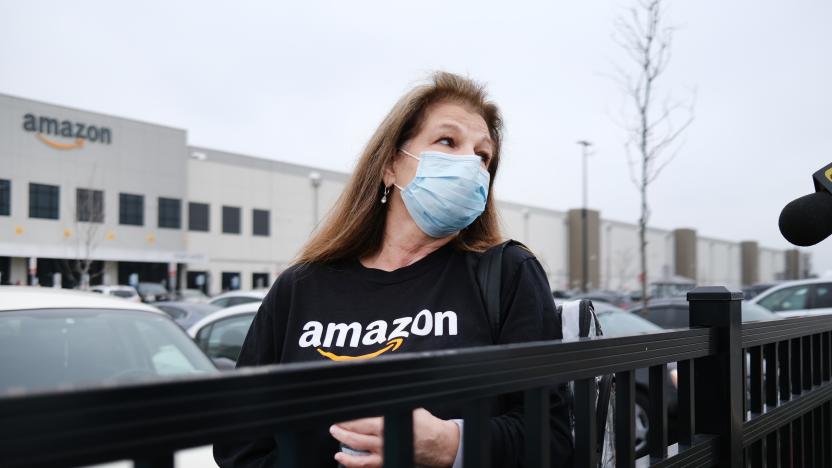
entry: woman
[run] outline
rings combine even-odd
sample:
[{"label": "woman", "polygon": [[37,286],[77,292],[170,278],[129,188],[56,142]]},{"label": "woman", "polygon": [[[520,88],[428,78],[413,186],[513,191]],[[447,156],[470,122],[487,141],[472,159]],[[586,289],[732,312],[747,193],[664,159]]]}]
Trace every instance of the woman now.
[{"label": "woman", "polygon": [[[510,245],[503,255],[500,334],[495,341],[474,275],[475,261],[484,251],[502,241],[492,191],[500,160],[502,123],[497,107],[487,99],[483,87],[461,76],[440,72],[426,85],[415,88],[395,105],[373,136],[359,160],[355,172],[327,220],[302,251],[294,266],[281,274],[262,303],[243,346],[237,365],[249,366],[306,361],[367,359],[391,354],[561,338],[546,276],[535,257],[520,247]],[[311,466],[333,466],[336,461],[346,466],[382,466],[382,418],[369,418],[341,423],[296,438],[308,446],[299,448]],[[460,462],[461,408],[437,406],[414,411],[414,463],[425,466],[450,466]],[[511,395],[496,400],[491,421],[492,464],[496,467],[519,466],[523,460],[522,397]],[[278,451],[270,438],[246,444],[215,445],[215,457],[221,466],[274,466]],[[570,465],[572,449],[564,394],[555,392],[552,401],[552,460],[557,465]],[[339,443],[368,454],[340,450]]]}]

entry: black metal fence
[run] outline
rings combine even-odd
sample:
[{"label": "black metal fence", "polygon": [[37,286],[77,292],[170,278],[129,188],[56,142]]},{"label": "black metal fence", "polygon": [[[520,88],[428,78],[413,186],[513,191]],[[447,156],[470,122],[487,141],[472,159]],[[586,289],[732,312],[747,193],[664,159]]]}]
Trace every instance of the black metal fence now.
[{"label": "black metal fence", "polygon": [[[741,324],[741,294],[721,288],[699,288],[689,294],[691,328],[629,337],[588,339],[577,342],[544,342],[393,356],[368,362],[327,364],[302,364],[245,370],[211,377],[141,385],[0,398],[0,467],[70,466],[125,459],[135,459],[137,467],[172,467],[174,451],[232,438],[277,435],[282,449],[291,455],[295,431],[359,417],[385,415],[384,454],[386,466],[412,466],[412,409],[442,401],[457,401],[465,403],[464,466],[489,467],[486,400],[507,392],[524,392],[527,466],[545,466],[554,454],[548,453],[547,389],[556,383],[575,381],[576,441],[576,467],[589,467],[597,464],[594,392],[588,392],[596,375],[615,374],[615,436],[616,466],[634,467],[635,369],[649,368],[650,466],[832,466],[832,315]],[[678,450],[669,456],[666,365],[678,361]]]}]

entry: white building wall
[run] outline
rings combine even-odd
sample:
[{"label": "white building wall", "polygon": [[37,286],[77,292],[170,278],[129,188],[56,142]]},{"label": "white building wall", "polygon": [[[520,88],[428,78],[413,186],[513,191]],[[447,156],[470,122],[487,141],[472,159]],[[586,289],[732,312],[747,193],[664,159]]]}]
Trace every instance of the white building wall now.
[{"label": "white building wall", "polygon": [[12,257],[10,263],[10,277],[8,282],[13,285],[18,284],[23,285],[27,284],[28,267],[26,258],[18,257]]},{"label": "white building wall", "polygon": [[614,221],[603,221],[601,225],[601,281],[603,289],[618,290],[631,290],[638,287],[639,262],[638,235],[637,226]]},{"label": "white building wall", "polygon": [[[602,219],[600,231],[601,243],[600,247],[601,255],[600,269],[601,273],[601,287],[605,289],[628,291],[640,288],[639,275],[641,270],[638,225]],[[660,229],[647,228],[647,275],[648,283],[662,278],[672,273],[673,248],[672,241],[672,232]]]},{"label": "white building wall", "polygon": [[760,248],[759,253],[759,281],[762,283],[774,282],[782,279],[785,268],[785,254],[783,251],[767,248]]},{"label": "white building wall", "polygon": [[660,229],[650,228],[647,231],[647,241],[648,273],[647,277],[648,283],[665,278],[672,274],[673,242],[672,232]]},{"label": "white building wall", "polygon": [[[110,282],[117,281],[118,261],[179,262],[192,271],[208,271],[211,277],[210,292],[220,292],[222,272],[240,272],[242,288],[250,288],[252,273],[268,273],[270,282],[289,264],[344,190],[348,174],[187,145],[187,136],[184,130],[48,104],[0,94],[0,177],[12,180],[11,216],[0,216],[0,253],[11,258],[9,282],[26,282],[26,257],[75,258],[86,223],[75,223],[75,195],[77,187],[104,190],[106,218],[96,234],[100,241],[92,257],[105,261],[104,270]],[[553,288],[567,288],[568,236],[566,213],[509,202],[499,202],[498,207],[505,236],[523,241],[538,256]],[[600,288],[630,290],[638,288],[639,256],[637,225],[602,219],[600,227]],[[82,122],[112,129],[112,144],[88,143],[81,149],[63,151],[48,147],[21,126],[25,113]],[[740,285],[740,250],[737,243],[707,238],[698,239],[698,283]],[[647,242],[648,281],[655,281],[673,272],[673,236],[669,230],[649,229]],[[60,220],[32,219],[28,217],[29,182],[53,184],[60,186]],[[144,226],[119,225],[119,193],[133,193],[145,196]],[[784,251],[760,248],[760,282],[780,279],[785,265]],[[158,197],[182,199],[181,229],[158,228]],[[210,204],[210,232],[188,231],[188,205],[190,201]],[[241,208],[241,234],[222,234],[222,205]],[[252,209],[270,210],[270,236],[252,236]],[[320,184],[316,189],[309,175],[314,172],[320,176]]]},{"label": "white building wall", "polygon": [[118,281],[118,266],[117,262],[111,261],[105,261],[103,267],[102,284],[116,284]]},{"label": "white building wall", "polygon": [[720,285],[736,289],[741,286],[741,249],[739,243],[704,237],[699,237],[697,241],[697,254],[698,262],[697,266],[698,284],[703,285]]},{"label": "white building wall", "polygon": [[537,257],[546,273],[552,289],[567,289],[568,278],[566,245],[568,245],[566,221],[566,214],[562,212],[534,207],[526,206],[510,202],[498,202],[498,208],[504,237],[518,240],[528,246]]},{"label": "white building wall", "polygon": [[[192,158],[188,162],[189,183],[187,201],[205,203],[210,205],[210,232],[187,231],[187,219],[185,223],[188,253],[201,260],[189,262],[188,271],[210,271],[210,291],[221,291],[222,272],[240,272],[242,289],[252,288],[252,273],[269,273],[269,283],[294,259],[317,225],[327,214],[345,186],[346,175],[294,166],[289,170],[280,170],[281,163],[195,147],[202,156],[201,160]],[[241,234],[227,234],[222,232],[222,206],[240,207],[241,211]],[[253,236],[253,209],[265,209],[270,211],[270,236]],[[313,171],[320,177],[318,188],[314,186],[310,177]],[[317,189],[317,214],[315,205]]]},{"label": "white building wall", "polygon": [[347,181],[345,175],[344,180],[322,179],[318,194],[318,225],[330,214],[332,209],[345,188]]},{"label": "white building wall", "polygon": [[[0,255],[16,257],[65,258],[85,258],[82,245],[92,240],[92,259],[170,261],[183,251],[183,238],[178,230],[157,229],[157,209],[158,197],[182,198],[186,176],[184,163],[186,134],[183,130],[28,100],[0,94],[0,177],[11,180],[11,217],[0,216],[0,231],[13,234],[0,237]],[[26,114],[110,129],[112,137],[109,144],[87,141],[79,148],[64,150],[48,146],[33,133],[23,130],[23,119]],[[59,219],[34,219],[29,217],[29,183],[54,185],[59,187]],[[89,224],[76,222],[76,192],[78,188],[102,190],[104,194],[104,223],[95,223],[93,231],[88,230]],[[144,195],[144,226],[119,225],[119,193]],[[75,139],[50,134],[45,136],[58,143],[71,142]]]}]

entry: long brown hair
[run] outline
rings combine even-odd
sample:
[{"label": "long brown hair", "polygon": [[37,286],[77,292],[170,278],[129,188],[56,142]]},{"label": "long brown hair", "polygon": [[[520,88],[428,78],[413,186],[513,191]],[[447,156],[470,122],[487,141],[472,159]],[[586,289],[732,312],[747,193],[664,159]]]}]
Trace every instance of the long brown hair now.
[{"label": "long brown hair", "polygon": [[391,164],[398,148],[419,132],[427,109],[433,104],[440,102],[457,103],[482,116],[488,128],[493,145],[493,155],[488,167],[491,179],[485,211],[468,227],[462,231],[451,241],[458,249],[472,251],[483,251],[502,240],[492,192],[499,164],[502,135],[502,120],[497,106],[488,99],[483,85],[461,76],[445,72],[435,72],[427,84],[418,86],[402,97],[387,115],[366,146],[345,189],[319,229],[303,248],[294,263],[330,262],[339,260],[359,258],[377,252],[383,239],[388,206],[379,202],[384,188],[383,170]]}]

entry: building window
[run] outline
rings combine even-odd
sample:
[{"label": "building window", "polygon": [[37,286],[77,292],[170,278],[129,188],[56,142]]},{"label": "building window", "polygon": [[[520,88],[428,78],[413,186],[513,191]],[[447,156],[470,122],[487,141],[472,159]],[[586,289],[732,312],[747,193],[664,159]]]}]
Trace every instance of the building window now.
[{"label": "building window", "polygon": [[209,290],[209,285],[210,279],[209,272],[203,271],[188,270],[186,277],[186,287],[189,289],[198,289],[207,294]]},{"label": "building window", "polygon": [[252,218],[253,222],[253,226],[252,231],[255,236],[270,236],[269,227],[269,210],[254,209]]},{"label": "building window", "polygon": [[222,272],[222,276],[221,285],[223,291],[236,290],[240,289],[241,285],[240,276],[240,272]]},{"label": "building window", "polygon": [[103,223],[104,215],[104,210],[103,191],[99,190],[85,189],[79,188],[76,192],[76,219],[80,222],[86,222]]},{"label": "building window", "polygon": [[236,207],[222,206],[222,233],[239,234],[240,232],[240,208]]},{"label": "building window", "polygon": [[269,273],[252,273],[252,289],[263,289],[269,287]]},{"label": "building window", "polygon": [[123,225],[127,225],[144,226],[144,199],[143,195],[128,194],[120,193],[119,206],[120,206],[119,215],[119,223]]},{"label": "building window", "polygon": [[11,180],[0,179],[0,215],[5,216],[10,216],[11,187]]},{"label": "building window", "polygon": [[59,219],[59,187],[57,186],[33,183],[29,183],[29,218],[55,219]]},{"label": "building window", "polygon": [[189,220],[189,230],[194,231],[202,231],[206,232],[209,231],[209,204],[189,202],[188,206],[189,210],[188,214]]},{"label": "building window", "polygon": [[158,228],[168,228],[179,229],[181,226],[181,201],[178,199],[160,197],[158,200]]}]

